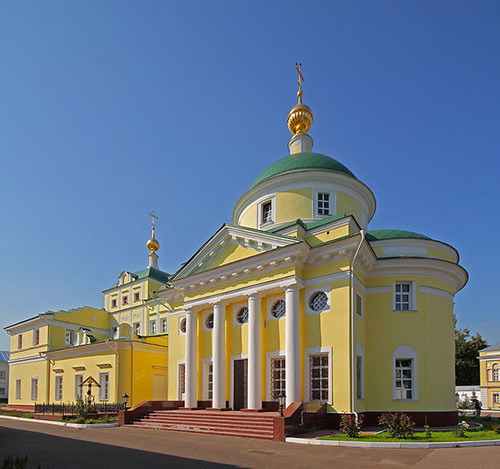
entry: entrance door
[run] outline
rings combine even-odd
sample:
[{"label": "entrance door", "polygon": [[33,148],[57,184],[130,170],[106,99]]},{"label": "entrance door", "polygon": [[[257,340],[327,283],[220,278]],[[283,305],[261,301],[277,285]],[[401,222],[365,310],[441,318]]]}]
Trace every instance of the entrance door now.
[{"label": "entrance door", "polygon": [[233,406],[234,410],[240,410],[247,407],[247,400],[248,378],[248,360],[246,359],[234,360],[234,404]]}]

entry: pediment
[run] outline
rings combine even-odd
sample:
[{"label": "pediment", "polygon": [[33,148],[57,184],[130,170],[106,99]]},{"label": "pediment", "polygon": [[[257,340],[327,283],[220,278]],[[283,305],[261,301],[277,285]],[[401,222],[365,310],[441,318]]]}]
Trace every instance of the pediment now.
[{"label": "pediment", "polygon": [[224,265],[284,246],[300,243],[300,239],[278,235],[234,225],[223,225],[174,276],[172,280],[179,279],[217,267]]}]

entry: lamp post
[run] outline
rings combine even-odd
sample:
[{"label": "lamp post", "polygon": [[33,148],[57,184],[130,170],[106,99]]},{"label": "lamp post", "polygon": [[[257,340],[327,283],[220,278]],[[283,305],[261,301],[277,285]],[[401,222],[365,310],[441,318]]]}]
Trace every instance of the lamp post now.
[{"label": "lamp post", "polygon": [[127,404],[129,399],[129,396],[126,392],[122,397],[123,402],[124,406],[124,407],[125,412],[127,408]]},{"label": "lamp post", "polygon": [[286,396],[283,392],[278,395],[278,401],[280,409],[280,416],[283,417],[284,417],[283,411],[284,403],[285,405]]}]

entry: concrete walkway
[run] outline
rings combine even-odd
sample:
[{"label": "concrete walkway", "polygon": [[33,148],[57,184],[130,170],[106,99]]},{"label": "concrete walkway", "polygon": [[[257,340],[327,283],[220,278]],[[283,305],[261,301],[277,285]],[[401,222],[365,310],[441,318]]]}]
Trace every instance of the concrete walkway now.
[{"label": "concrete walkway", "polygon": [[0,464],[6,454],[19,455],[29,454],[31,468],[40,464],[42,468],[121,468],[220,468],[231,467],[284,469],[329,467],[327,468],[373,468],[378,467],[430,469],[447,467],[479,469],[497,467],[500,459],[500,447],[445,449],[415,449],[401,450],[339,447],[325,447],[238,438],[138,429],[128,427],[93,429],[77,429],[27,422],[1,420],[0,425]]}]

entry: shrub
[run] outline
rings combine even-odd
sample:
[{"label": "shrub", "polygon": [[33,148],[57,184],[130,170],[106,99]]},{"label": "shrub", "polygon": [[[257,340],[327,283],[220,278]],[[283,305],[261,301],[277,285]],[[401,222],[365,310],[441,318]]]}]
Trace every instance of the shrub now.
[{"label": "shrub", "polygon": [[458,429],[454,431],[454,435],[457,437],[464,438],[467,436],[465,432],[466,432],[467,429],[469,429],[469,425],[467,422],[463,421],[458,424]]},{"label": "shrub", "polygon": [[1,466],[1,469],[23,469],[27,467],[28,461],[28,457],[26,454],[24,457],[18,456],[14,457],[9,455],[7,455],[4,459]]},{"label": "shrub", "polygon": [[363,416],[359,414],[357,422],[354,414],[348,414],[344,413],[341,417],[340,426],[340,431],[346,434],[347,437],[354,438],[358,437],[362,426],[363,420]]},{"label": "shrub", "polygon": [[495,430],[495,433],[500,434],[500,425],[496,424],[498,425],[492,425],[492,427],[491,427],[494,432]]},{"label": "shrub", "polygon": [[378,420],[379,424],[385,428],[388,433],[390,437],[400,439],[408,439],[414,434],[415,424],[411,417],[403,413],[399,413],[386,413],[381,415]]},{"label": "shrub", "polygon": [[470,410],[474,409],[474,403],[467,397],[469,396],[465,396],[464,400],[458,402],[457,408],[461,410]]}]

